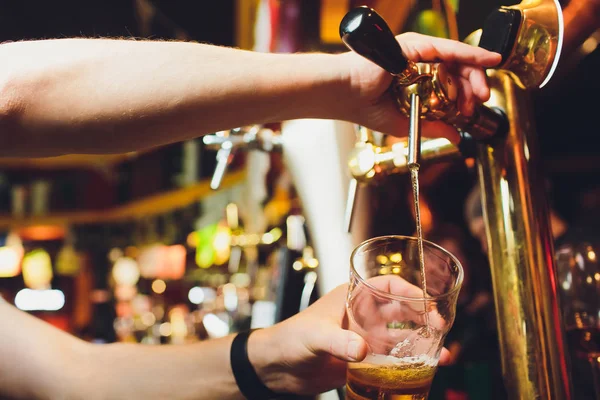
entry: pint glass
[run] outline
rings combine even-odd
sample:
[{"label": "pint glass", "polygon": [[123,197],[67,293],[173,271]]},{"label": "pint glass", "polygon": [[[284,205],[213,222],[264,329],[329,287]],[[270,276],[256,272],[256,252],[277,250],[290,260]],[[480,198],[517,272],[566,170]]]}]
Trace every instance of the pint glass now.
[{"label": "pint glass", "polygon": [[450,253],[434,243],[423,241],[426,290],[424,293],[417,238],[401,236],[384,236],[365,241],[354,250],[351,257],[350,283],[346,305],[350,329],[364,337],[370,351],[364,361],[349,364],[347,373],[346,398],[352,400],[426,400],[435,373],[445,337],[454,322],[457,298],[463,279],[463,271],[460,262]]}]

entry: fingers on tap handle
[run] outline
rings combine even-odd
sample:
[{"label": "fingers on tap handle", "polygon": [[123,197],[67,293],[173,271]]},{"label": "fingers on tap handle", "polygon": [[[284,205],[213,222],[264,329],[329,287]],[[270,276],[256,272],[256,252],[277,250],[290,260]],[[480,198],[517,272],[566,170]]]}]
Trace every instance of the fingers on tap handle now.
[{"label": "fingers on tap handle", "polygon": [[345,45],[350,49],[373,62],[388,72],[395,75],[401,74],[406,68],[408,63],[396,38],[383,18],[374,10],[365,6],[361,6],[349,11],[342,20],[340,24],[340,36]]}]

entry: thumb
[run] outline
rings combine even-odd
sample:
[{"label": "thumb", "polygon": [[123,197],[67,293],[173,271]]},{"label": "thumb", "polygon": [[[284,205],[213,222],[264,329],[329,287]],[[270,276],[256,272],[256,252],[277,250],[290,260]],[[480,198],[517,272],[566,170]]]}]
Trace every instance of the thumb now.
[{"label": "thumb", "polygon": [[342,329],[334,324],[326,327],[324,325],[318,332],[314,332],[315,341],[311,347],[315,353],[327,353],[343,361],[352,362],[361,361],[366,357],[368,349],[366,341],[357,333],[347,330]]}]

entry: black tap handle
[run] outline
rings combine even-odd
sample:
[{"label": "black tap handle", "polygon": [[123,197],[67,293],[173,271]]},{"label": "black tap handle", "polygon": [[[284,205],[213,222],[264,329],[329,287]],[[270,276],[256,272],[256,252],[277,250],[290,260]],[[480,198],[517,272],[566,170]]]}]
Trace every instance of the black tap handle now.
[{"label": "black tap handle", "polygon": [[361,6],[353,9],[345,15],[340,24],[340,37],[346,46],[358,54],[368,59],[390,73],[396,75],[400,74],[407,68],[408,62],[404,56],[401,48],[394,35],[385,21],[376,11],[365,6]]},{"label": "black tap handle", "polygon": [[502,64],[511,56],[521,25],[523,17],[521,11],[504,7],[500,7],[489,14],[484,23],[480,40],[479,46],[487,50],[502,54]]}]

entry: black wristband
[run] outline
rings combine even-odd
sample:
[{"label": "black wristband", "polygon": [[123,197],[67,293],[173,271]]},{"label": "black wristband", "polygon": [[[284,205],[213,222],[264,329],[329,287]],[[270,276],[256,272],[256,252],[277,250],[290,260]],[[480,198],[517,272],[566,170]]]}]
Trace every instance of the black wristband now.
[{"label": "black wristband", "polygon": [[281,395],[272,391],[261,381],[249,360],[247,347],[248,339],[253,330],[238,333],[232,342],[230,354],[230,361],[233,374],[239,389],[244,396],[249,400],[266,400],[278,398]]}]

